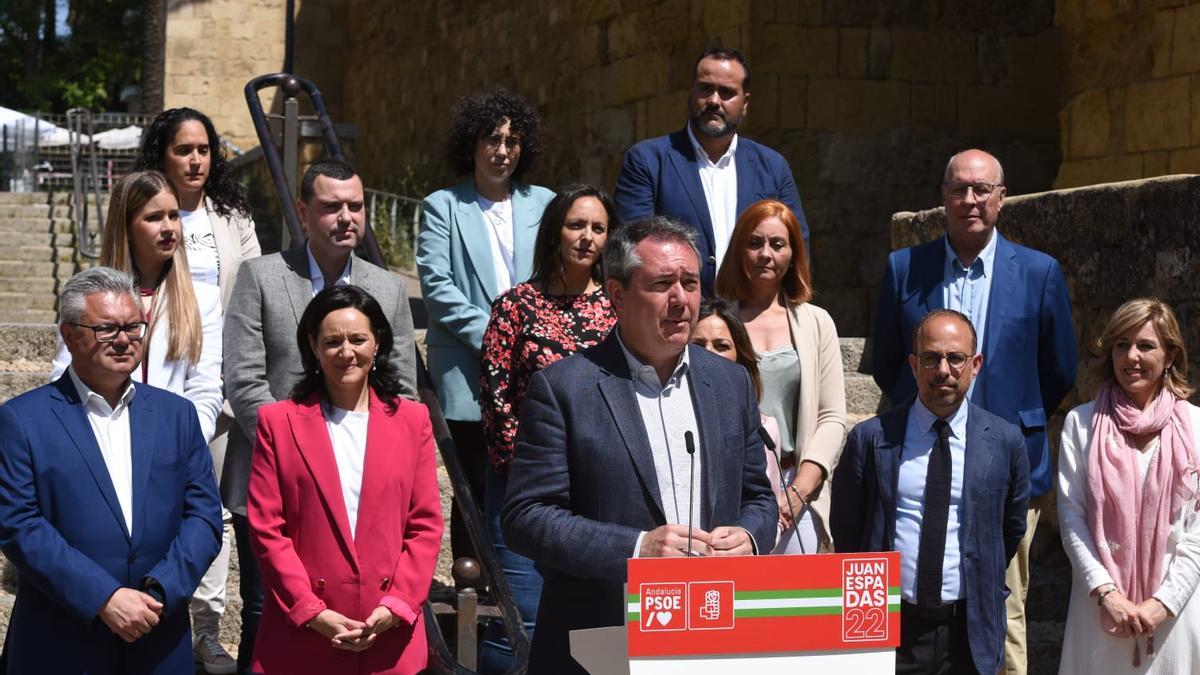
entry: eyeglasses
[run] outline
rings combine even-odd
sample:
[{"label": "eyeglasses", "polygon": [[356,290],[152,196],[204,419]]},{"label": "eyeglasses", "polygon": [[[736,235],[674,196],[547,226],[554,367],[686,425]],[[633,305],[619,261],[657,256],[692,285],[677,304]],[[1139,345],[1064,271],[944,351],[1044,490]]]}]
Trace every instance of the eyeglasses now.
[{"label": "eyeglasses", "polygon": [[130,341],[141,341],[145,336],[148,324],[144,320],[118,326],[113,324],[100,324],[92,325],[70,322],[74,326],[91,329],[97,342],[104,344],[114,342],[117,338],[119,333],[124,333]]},{"label": "eyeglasses", "polygon": [[918,355],[918,361],[921,367],[927,369],[933,369],[939,367],[942,360],[945,360],[951,369],[957,372],[962,370],[974,355],[961,352],[952,352],[945,354],[934,352],[924,352]]},{"label": "eyeglasses", "polygon": [[482,138],[487,149],[492,152],[497,151],[502,144],[508,152],[512,152],[519,148],[521,142],[519,136],[512,135],[508,136],[490,135]]},{"label": "eyeglasses", "polygon": [[1002,187],[1001,184],[993,183],[980,182],[978,183],[959,183],[943,184],[943,190],[956,199],[965,199],[968,193],[971,192],[979,199],[987,199],[997,188]]}]

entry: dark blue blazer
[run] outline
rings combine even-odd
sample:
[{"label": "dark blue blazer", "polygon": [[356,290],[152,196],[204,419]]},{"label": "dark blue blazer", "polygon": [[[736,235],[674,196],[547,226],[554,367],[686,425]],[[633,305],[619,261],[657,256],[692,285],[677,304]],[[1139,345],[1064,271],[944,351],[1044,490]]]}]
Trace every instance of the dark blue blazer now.
[{"label": "dark blue blazer", "polygon": [[[131,432],[133,536],[129,534],[107,468],[77,392],[69,374],[0,405],[0,547],[18,569],[20,581],[7,638],[9,673],[189,673],[194,671],[187,602],[220,548],[221,510],[211,460],[193,405],[183,398],[148,385],[137,384],[128,412]],[[166,605],[157,627],[131,645],[121,641],[98,617],[98,611],[118,587],[141,588],[148,577],[160,584]]]},{"label": "dark blue blazer", "polygon": [[[646,140],[634,145],[627,153],[617,181],[614,196],[622,222],[653,215],[670,216],[696,228],[700,239],[702,291],[706,297],[712,295],[716,269],[713,227],[699,173],[697,158],[685,128],[669,135]],[[736,212],[740,216],[750,204],[763,199],[778,199],[791,208],[801,227],[806,249],[810,251],[808,226],[789,164],[779,152],[739,135],[735,163],[737,174],[737,193]]]},{"label": "dark blue blazer", "polygon": [[[626,615],[623,585],[639,534],[667,523],[650,444],[642,420],[628,366],[615,331],[603,343],[547,367],[531,378],[521,418],[502,516],[504,539],[513,550],[535,560],[545,578],[537,619],[530,673],[584,673],[569,655],[569,630],[624,624]],[[701,520],[694,525],[706,530],[725,525],[744,527],[754,538],[761,552],[770,551],[776,532],[777,506],[765,473],[765,453],[757,432],[760,422],[754,391],[746,371],[736,364],[689,345],[690,389],[699,430],[699,451],[703,468],[697,475],[696,497],[701,505]]]},{"label": "dark blue blazer", "polygon": [[[972,402],[1022,429],[1028,454],[1032,495],[1039,496],[1051,490],[1054,470],[1050,462],[1047,421],[1075,383],[1077,368],[1076,338],[1068,290],[1057,260],[1046,254],[1008,241],[996,231],[997,243],[982,352],[985,359],[976,379]],[[873,344],[873,378],[893,404],[915,396],[917,388],[906,357],[912,352],[912,332],[928,311],[945,307],[941,287],[946,257],[944,237],[890,254],[879,290]]]},{"label": "dark blue blazer", "polygon": [[[967,602],[968,641],[974,664],[979,673],[995,673],[1000,668],[1007,626],[1005,600],[1009,592],[1005,584],[1005,571],[1026,529],[1026,514],[1029,496],[1029,471],[1021,430],[973,404],[968,405],[959,548],[962,554],[962,586]],[[831,483],[831,532],[837,553],[895,551],[896,494],[899,467],[909,412],[914,398],[903,404],[856,426],[849,435]]]}]

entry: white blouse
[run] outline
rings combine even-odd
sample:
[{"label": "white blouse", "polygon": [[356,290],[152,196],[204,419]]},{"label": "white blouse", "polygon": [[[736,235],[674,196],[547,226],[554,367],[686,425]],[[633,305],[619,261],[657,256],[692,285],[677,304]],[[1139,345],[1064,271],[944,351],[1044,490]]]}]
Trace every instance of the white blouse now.
[{"label": "white blouse", "polygon": [[325,406],[326,425],[329,433],[340,481],[342,494],[349,521],[351,536],[355,536],[365,457],[369,412],[355,412],[332,406]]}]

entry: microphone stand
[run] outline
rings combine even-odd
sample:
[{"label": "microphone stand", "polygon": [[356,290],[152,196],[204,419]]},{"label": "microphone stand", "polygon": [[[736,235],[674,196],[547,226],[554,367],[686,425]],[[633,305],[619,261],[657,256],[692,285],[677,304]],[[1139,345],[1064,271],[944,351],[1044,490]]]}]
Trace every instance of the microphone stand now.
[{"label": "microphone stand", "polygon": [[697,555],[692,551],[693,502],[694,504],[694,487],[695,449],[694,434],[689,430],[685,432],[685,443],[686,451],[690,459],[689,482],[688,521],[687,544],[687,556]]},{"label": "microphone stand", "polygon": [[798,531],[798,520],[795,512],[791,505],[790,500],[787,494],[788,489],[781,464],[780,457],[775,444],[764,427],[760,425],[757,430],[760,437],[770,452],[776,463],[780,479],[780,486],[783,492],[788,509],[792,519],[792,529],[801,552],[801,554],[806,554],[803,543]]}]

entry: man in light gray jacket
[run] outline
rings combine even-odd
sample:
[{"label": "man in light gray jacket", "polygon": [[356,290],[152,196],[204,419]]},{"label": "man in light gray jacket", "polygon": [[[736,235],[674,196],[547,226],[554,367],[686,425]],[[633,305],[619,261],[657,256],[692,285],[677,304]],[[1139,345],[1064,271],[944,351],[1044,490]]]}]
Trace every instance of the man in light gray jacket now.
[{"label": "man in light gray jacket", "polygon": [[246,498],[259,407],[286,398],[299,377],[302,368],[296,338],[298,320],[312,297],[327,285],[354,284],[373,295],[389,317],[395,340],[390,358],[399,368],[406,395],[415,398],[416,380],[413,324],[407,294],[400,278],[352,254],[366,230],[363,184],[349,163],[326,159],[313,165],[302,178],[297,208],[309,237],[306,243],[289,250],[244,262],[239,272],[226,313],[224,335],[224,378],[227,397],[238,423],[231,433],[220,486],[223,503],[232,513],[239,557],[240,593],[243,601],[241,638],[239,646],[239,672],[247,672],[263,601],[263,592],[256,559],[249,543]]}]

